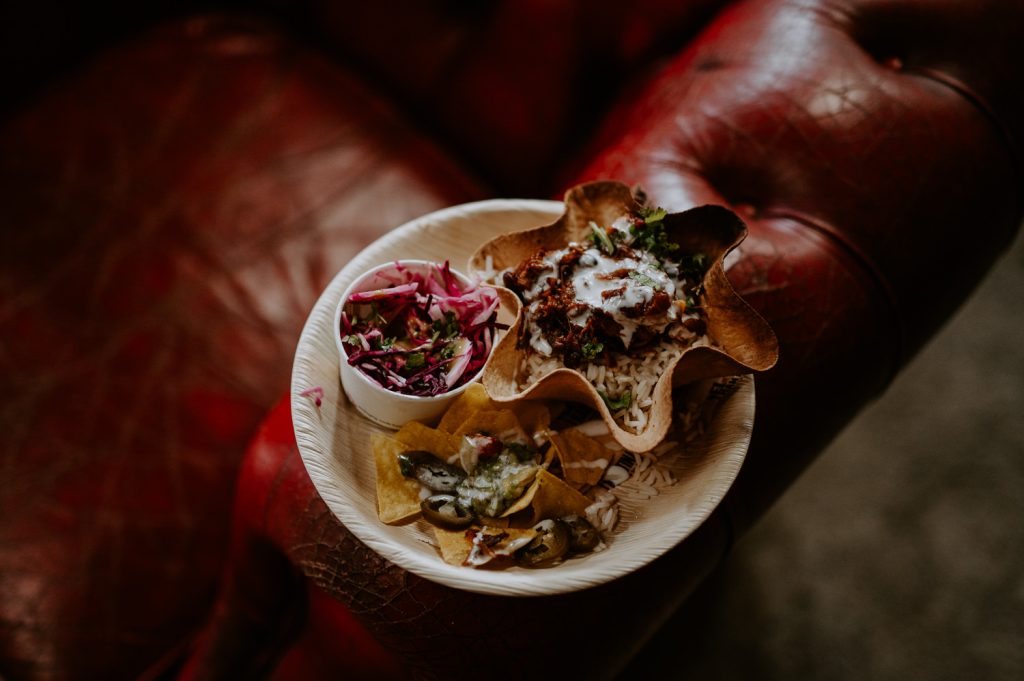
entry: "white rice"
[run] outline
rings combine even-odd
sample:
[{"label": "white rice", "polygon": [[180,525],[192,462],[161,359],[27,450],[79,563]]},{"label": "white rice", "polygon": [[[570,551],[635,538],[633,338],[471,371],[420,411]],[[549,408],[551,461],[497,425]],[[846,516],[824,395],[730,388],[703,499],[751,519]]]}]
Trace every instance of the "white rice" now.
[{"label": "white rice", "polygon": [[[620,426],[633,433],[641,433],[647,425],[650,410],[654,403],[653,392],[660,377],[668,371],[669,367],[687,348],[707,344],[707,336],[699,336],[689,345],[676,340],[666,340],[631,357],[623,354],[612,355],[615,366],[586,362],[577,369],[596,389],[614,400],[627,391],[632,393],[630,407],[613,412],[613,417]],[[564,366],[559,358],[546,356],[536,352],[525,353],[520,368],[517,387],[522,390],[555,370]]]},{"label": "white rice", "polygon": [[618,498],[610,492],[601,488],[596,488],[593,493],[594,502],[585,509],[586,519],[603,534],[611,532],[617,523],[618,517]]},{"label": "white rice", "polygon": [[[644,504],[678,481],[663,461],[679,454],[686,442],[692,441],[688,433],[684,442],[665,441],[649,452],[635,453],[624,452],[614,467],[625,470],[627,474],[622,482],[615,484],[607,477],[588,493],[593,502],[585,511],[586,518],[605,536],[615,530],[625,512],[630,519],[638,518],[642,512]],[[605,445],[622,451],[621,447]],[[699,413],[699,408],[692,410]]]}]

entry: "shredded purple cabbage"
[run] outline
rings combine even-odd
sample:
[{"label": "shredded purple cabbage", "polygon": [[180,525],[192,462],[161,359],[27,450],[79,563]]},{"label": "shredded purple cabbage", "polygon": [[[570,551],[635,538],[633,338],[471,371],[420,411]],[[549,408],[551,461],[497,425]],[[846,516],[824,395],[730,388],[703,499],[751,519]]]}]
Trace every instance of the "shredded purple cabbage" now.
[{"label": "shredded purple cabbage", "polygon": [[494,340],[499,300],[493,288],[474,284],[464,289],[446,261],[440,265],[432,264],[427,275],[411,271],[396,261],[393,273],[381,276],[390,284],[384,288],[351,294],[341,314],[340,332],[348,363],[387,389],[404,394],[418,396],[433,396],[445,393],[472,380],[486,361]]}]

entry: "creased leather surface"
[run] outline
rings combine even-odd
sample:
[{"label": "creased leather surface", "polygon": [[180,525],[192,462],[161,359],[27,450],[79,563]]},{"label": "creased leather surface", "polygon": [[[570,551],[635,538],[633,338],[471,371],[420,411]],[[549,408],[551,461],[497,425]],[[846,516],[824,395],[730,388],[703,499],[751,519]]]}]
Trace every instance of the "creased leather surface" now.
[{"label": "creased leather surface", "polygon": [[[307,497],[278,496],[266,506],[278,520],[266,530],[319,585],[345,603],[416,676],[439,678],[467,676],[486,663],[477,649],[465,650],[464,640],[482,634],[480,650],[509,649],[549,640],[547,628],[558,612],[572,612],[577,622],[614,621],[635,636],[603,642],[586,672],[611,674],[646,632],[638,623],[654,626],[716,562],[731,533],[750,525],[866,400],[877,394],[912,353],[957,306],[1011,236],[1020,218],[1011,127],[991,117],[1000,104],[979,101],[988,73],[977,86],[961,73],[966,88],[978,87],[973,98],[934,75],[910,71],[907,55],[898,70],[855,43],[857,4],[801,2],[751,2],[730,9],[611,122],[592,161],[574,180],[610,177],[642,184],[657,203],[676,210],[706,202],[725,202],[746,216],[751,232],[729,274],[740,290],[775,326],[782,346],[780,365],[758,383],[759,413],[749,460],[722,510],[695,536],[642,572],[601,588],[562,599],[504,602],[445,589],[403,573],[369,554],[330,517],[310,489]],[[566,662],[543,650],[539,675],[564,676]],[[562,626],[556,636],[586,647],[580,628]],[[296,456],[280,450],[281,471],[295,470]],[[984,21],[991,16],[981,13],[957,18]],[[288,433],[264,437],[290,441]],[[961,235],[970,247],[947,235]]]},{"label": "creased leather surface", "polygon": [[0,674],[9,679],[131,678],[198,625],[212,602],[227,543],[234,480],[246,441],[287,380],[296,337],[316,295],[352,254],[385,230],[424,212],[482,195],[476,187],[355,79],[260,27],[211,17],[178,24],[100,58],[0,131],[0,178],[6,193],[0,212],[0,369],[4,392],[0,462]]},{"label": "creased leather surface", "polygon": [[[244,439],[286,379],[295,334],[317,291],[355,248],[406,217],[476,196],[479,191],[326,62],[290,48],[273,35],[214,22],[194,22],[101,60],[0,132],[0,176],[9,192],[0,247],[0,315],[5,327],[1,357],[7,394],[0,494],[0,672],[12,678],[131,677],[199,621],[210,601],[226,542],[230,489]],[[568,637],[591,652],[581,664],[545,649],[530,676],[609,676],[715,564],[736,532],[754,520],[832,436],[956,307],[1011,235],[1019,219],[1016,141],[1020,139],[1019,2],[793,0],[737,3],[682,52],[654,82],[629,96],[568,182],[605,176],[643,184],[656,201],[674,209],[708,201],[726,202],[748,217],[751,234],[729,276],[776,327],[782,346],[781,364],[758,385],[759,411],[751,455],[727,504],[695,536],[646,569],[613,584],[562,598],[505,601],[448,590],[388,565],[344,531],[315,494],[294,450],[285,406],[279,406],[242,465],[229,572],[215,614],[184,671],[194,678],[222,678],[230,670],[258,676],[272,665],[295,632],[288,626],[301,591],[280,557],[349,609],[414,675],[429,678],[524,672],[494,665],[494,650],[523,650]],[[320,641],[343,635],[387,673],[398,672],[348,621],[320,618]],[[596,646],[575,623],[615,622],[616,635]],[[327,643],[328,669],[346,669],[344,659]]]},{"label": "creased leather surface", "polygon": [[565,0],[557,2],[522,2],[518,0],[461,3],[448,0],[421,0],[350,3],[310,0],[299,5],[330,49],[353,60],[410,110],[415,110],[441,141],[471,161],[476,172],[500,185],[511,196],[545,196],[551,193],[553,172],[588,139],[601,115],[618,99],[630,92],[654,61],[676,51],[726,0],[642,0],[626,3],[610,0]]}]

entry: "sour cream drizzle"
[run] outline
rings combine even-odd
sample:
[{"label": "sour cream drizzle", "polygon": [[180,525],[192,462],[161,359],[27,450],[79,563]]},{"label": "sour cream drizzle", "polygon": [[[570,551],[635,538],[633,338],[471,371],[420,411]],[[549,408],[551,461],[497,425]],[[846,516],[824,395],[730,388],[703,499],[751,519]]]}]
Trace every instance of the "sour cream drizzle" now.
[{"label": "sour cream drizzle", "polygon": [[[677,278],[678,267],[667,261],[663,269],[659,260],[645,251],[636,251],[639,257],[613,258],[596,247],[586,247],[576,264],[571,278],[575,302],[585,306],[574,316],[570,316],[570,323],[580,327],[585,326],[593,309],[600,309],[612,317],[621,327],[621,339],[627,350],[641,321],[628,316],[623,311],[651,301],[657,291],[664,291],[675,299],[682,284]],[[548,287],[550,277],[558,278],[558,263],[573,249],[583,248],[581,244],[571,242],[567,248],[551,251],[544,255],[543,261],[546,266],[539,274],[531,287],[523,292],[523,298],[527,305],[531,348],[546,357],[552,355],[552,347],[533,319],[539,297]],[[644,321],[645,326],[661,332],[679,316],[676,306],[671,306],[661,320],[652,321],[648,316]],[[629,243],[629,219],[622,216],[611,227],[623,235],[621,241]]]}]

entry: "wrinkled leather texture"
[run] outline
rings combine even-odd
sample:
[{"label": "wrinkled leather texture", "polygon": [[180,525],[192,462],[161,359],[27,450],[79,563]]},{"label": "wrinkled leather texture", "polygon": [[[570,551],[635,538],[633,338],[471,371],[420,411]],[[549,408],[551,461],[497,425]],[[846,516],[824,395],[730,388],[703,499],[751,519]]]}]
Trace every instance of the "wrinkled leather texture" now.
[{"label": "wrinkled leather texture", "polygon": [[[513,650],[567,637],[591,651],[590,639],[564,622],[617,621],[619,631],[581,664],[542,649],[531,676],[611,676],[829,440],[891,377],[956,308],[1010,238],[1020,219],[1020,45],[1024,8],[1014,0],[959,3],[952,0],[760,0],[733,4],[690,42],[677,32],[676,56],[649,82],[645,73],[605,72],[618,105],[585,153],[551,155],[582,99],[555,92],[584,63],[551,38],[551,73],[520,73],[513,41],[474,46],[464,26],[529,24],[509,2],[453,25],[428,12],[413,24],[451,28],[459,58],[411,39],[388,51],[352,16],[321,15],[324,35],[331,35],[371,73],[373,88],[395,88],[391,106],[334,61],[260,27],[209,18],[175,25],[103,54],[6,124],[0,134],[0,172],[10,198],[1,209],[0,286],[7,441],[0,453],[0,674],[12,678],[132,678],[144,669],[189,678],[425,677],[516,672],[494,667],[492,649]],[[360,247],[403,219],[449,204],[511,190],[523,169],[560,176],[544,193],[599,176],[641,183],[655,201],[672,208],[722,202],[746,216],[751,233],[728,273],[741,292],[774,325],[782,346],[779,367],[758,381],[758,412],[749,459],[725,503],[694,536],[638,574],[594,590],[552,599],[498,600],[439,587],[382,560],[345,530],[317,497],[294,447],[286,399],[272,410],[241,463],[242,451],[261,416],[286,387],[291,353],[304,316],[329,277]],[[485,191],[395,113],[400,108],[496,185]],[[497,82],[530,106],[503,118],[504,100],[482,87]],[[431,94],[456,83],[481,99],[432,101]],[[572,34],[569,10],[551,7],[561,36]],[[620,46],[618,63],[640,68],[642,60]],[[665,39],[638,40],[650,56]],[[484,645],[466,650],[465,641],[478,635]],[[403,83],[402,54],[414,75]]]},{"label": "wrinkled leather texture", "polygon": [[[519,0],[460,1],[456,0],[388,0],[384,2],[338,2],[330,0],[230,0],[220,4],[266,18],[300,34],[303,42],[352,67],[402,107],[445,148],[457,153],[476,174],[501,186],[507,196],[547,196],[553,191],[552,175],[586,141],[608,106],[643,79],[654,62],[678,50],[726,0],[637,0],[626,5],[612,0],[566,0],[524,3]],[[36,29],[25,34],[10,29],[11,39],[0,46],[0,79],[7,76],[17,90],[32,89],[31,74],[40,79],[62,72],[61,59],[101,49],[104,41],[130,34],[132,24],[155,23],[204,8],[203,0],[132,2],[125,0],[96,0],[87,5],[66,7],[59,22],[27,3],[12,4],[11,16]]]},{"label": "wrinkled leather texture", "polygon": [[4,128],[0,142],[0,177],[5,188],[0,255],[4,443],[0,451],[0,674],[8,678],[132,678],[198,626],[209,609],[226,552],[234,480],[244,448],[263,414],[287,384],[295,342],[307,312],[332,275],[359,249],[393,226],[424,212],[483,196],[483,192],[355,78],[266,29],[212,18],[178,24],[104,56]]},{"label": "wrinkled leather texture", "polygon": [[[594,156],[571,181],[612,177],[642,185],[656,202],[676,210],[708,202],[729,204],[745,216],[751,231],[728,273],[739,290],[773,325],[781,341],[781,364],[758,382],[759,408],[752,447],[739,479],[720,509],[699,532],[645,570],[609,585],[572,596],[531,601],[486,598],[427,583],[380,560],[331,517],[311,488],[269,497],[244,473],[239,488],[269,502],[264,511],[292,522],[237,528],[244,536],[271,537],[322,589],[345,604],[417,678],[461,678],[483,668],[499,679],[519,675],[521,670],[486,667],[495,646],[514,650],[528,641],[560,640],[560,647],[532,651],[533,673],[543,678],[611,676],[628,656],[632,642],[643,639],[718,560],[733,536],[751,524],[866,401],[877,394],[964,297],[1012,235],[1020,216],[1014,129],[998,122],[1016,110],[1016,102],[984,97],[988,75],[953,86],[943,74],[903,56],[900,64],[880,58],[857,43],[872,8],[777,2],[740,5],[720,17],[649,86],[611,119]],[[303,480],[283,405],[273,414],[246,463],[248,473],[280,480]],[[635,634],[629,642],[590,645],[592,631],[578,622],[613,621]],[[590,650],[585,660],[568,661],[557,649]],[[478,648],[463,643],[483,630],[486,641]],[[982,233],[963,229],[964,224],[985,225]],[[566,612],[577,625],[563,624]],[[296,507],[278,511],[285,500]]]},{"label": "wrinkled leather texture", "polygon": [[548,195],[554,190],[553,173],[577,153],[611,103],[624,96],[658,59],[675,52],[718,7],[728,4],[723,0],[639,0],[629,3],[606,0],[570,0],[524,3],[519,0],[465,3],[444,0],[353,3],[307,0],[300,6],[333,48],[359,65],[406,107],[411,109],[479,174],[516,196]]}]

